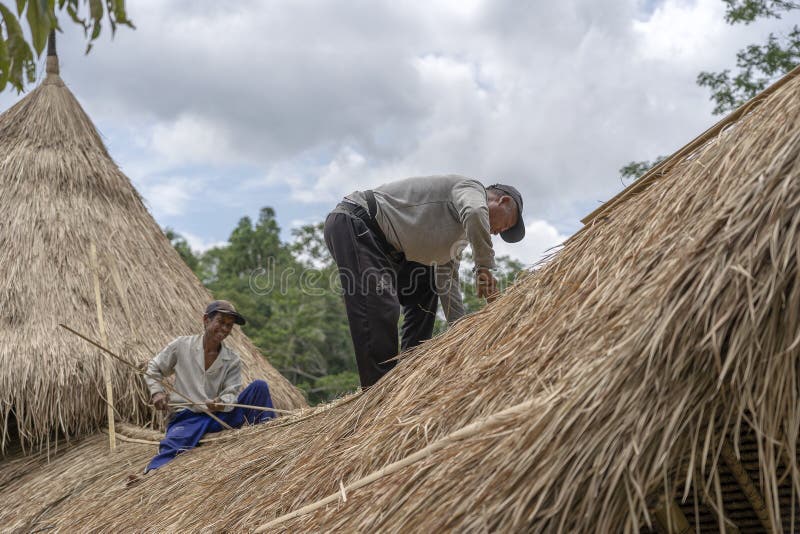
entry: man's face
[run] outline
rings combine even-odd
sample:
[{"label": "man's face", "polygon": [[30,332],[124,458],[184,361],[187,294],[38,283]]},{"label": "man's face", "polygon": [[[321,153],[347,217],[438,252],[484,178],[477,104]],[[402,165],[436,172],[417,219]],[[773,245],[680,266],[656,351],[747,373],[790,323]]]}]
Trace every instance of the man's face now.
[{"label": "man's face", "polygon": [[205,334],[206,338],[221,343],[230,333],[235,323],[234,317],[223,313],[217,313],[210,319],[208,315],[204,315]]},{"label": "man's face", "polygon": [[489,211],[489,216],[490,230],[493,235],[499,234],[513,227],[517,223],[518,214],[515,201],[509,196],[503,195],[490,198],[487,203]]}]

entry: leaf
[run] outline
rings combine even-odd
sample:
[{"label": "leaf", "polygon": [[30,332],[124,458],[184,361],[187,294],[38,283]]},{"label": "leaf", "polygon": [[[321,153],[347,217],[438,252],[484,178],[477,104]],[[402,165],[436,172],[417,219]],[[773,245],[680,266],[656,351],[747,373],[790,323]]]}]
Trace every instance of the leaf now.
[{"label": "leaf", "polygon": [[25,5],[27,2],[27,0],[17,0],[16,4],[17,6],[17,16],[21,16],[25,7]]},{"label": "leaf", "polygon": [[5,23],[8,34],[8,40],[10,40],[16,36],[22,36],[22,31],[18,21],[16,17],[4,4],[0,3],[0,13],[2,16]]},{"label": "leaf", "polygon": [[69,4],[66,9],[73,22],[74,22],[82,26],[85,34],[86,36],[88,31],[88,26],[85,19],[79,17],[77,11],[73,5]]},{"label": "leaf", "polygon": [[8,76],[8,80],[17,91],[21,92],[24,86],[23,77],[23,68],[28,79],[31,79],[31,69],[33,68],[35,73],[35,65],[30,47],[26,41],[19,23],[15,15],[0,1],[0,13],[5,23],[8,38],[7,42],[9,58],[9,66],[7,72]]},{"label": "leaf", "polygon": [[[34,83],[36,79],[36,64],[33,60],[32,55],[29,60],[25,60],[23,63],[25,71],[26,77],[26,81],[29,83]],[[28,52],[30,55],[30,50],[28,47]]]},{"label": "leaf", "polygon": [[92,41],[94,41],[100,35],[101,31],[101,21],[97,20],[94,24],[92,33],[90,39]]},{"label": "leaf", "polygon": [[51,26],[51,21],[47,11],[48,7],[47,0],[29,0],[26,16],[31,32],[32,42],[37,55],[41,55],[47,42],[48,37]]},{"label": "leaf", "polygon": [[58,21],[55,12],[56,7],[55,4],[55,0],[42,0],[45,6],[45,11],[50,22],[51,29],[59,29]]},{"label": "leaf", "polygon": [[10,60],[7,45],[5,39],[4,40],[0,34],[0,92],[4,90],[7,84],[9,77],[9,72]]},{"label": "leaf", "polygon": [[103,5],[101,0],[89,0],[90,12],[90,17],[95,21],[99,21],[102,19],[104,11]]}]

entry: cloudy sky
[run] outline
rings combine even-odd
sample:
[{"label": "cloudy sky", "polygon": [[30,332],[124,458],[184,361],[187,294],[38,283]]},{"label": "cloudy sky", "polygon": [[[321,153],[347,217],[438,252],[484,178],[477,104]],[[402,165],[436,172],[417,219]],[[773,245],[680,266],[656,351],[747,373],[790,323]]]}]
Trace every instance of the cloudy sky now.
[{"label": "cloudy sky", "polygon": [[[128,0],[129,12],[138,29],[120,29],[112,41],[107,30],[87,57],[82,31],[64,19],[58,45],[62,76],[97,125],[116,161],[142,194],[156,220],[186,236],[196,250],[225,241],[238,220],[266,206],[274,206],[286,240],[293,225],[320,221],[344,194],[408,176],[458,172],[489,184],[498,181],[514,184],[523,192],[528,238],[518,245],[497,244],[496,249],[530,263],[580,227],[580,218],[624,188],[617,170],[628,161],[672,153],[714,122],[707,90],[694,85],[698,71],[732,67],[738,48],[763,41],[770,31],[785,31],[798,17],[734,27],[725,24],[722,0],[462,0],[390,1],[374,0],[164,1]],[[8,92],[0,96],[3,110],[20,96]]]}]

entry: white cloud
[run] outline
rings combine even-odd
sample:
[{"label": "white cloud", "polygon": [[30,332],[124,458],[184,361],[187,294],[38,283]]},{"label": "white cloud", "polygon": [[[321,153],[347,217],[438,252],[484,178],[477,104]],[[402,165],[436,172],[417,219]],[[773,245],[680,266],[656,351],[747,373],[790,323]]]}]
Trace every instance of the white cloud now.
[{"label": "white cloud", "polygon": [[646,61],[658,60],[673,63],[696,62],[699,55],[714,47],[727,29],[723,19],[724,15],[724,4],[718,0],[700,0],[696,2],[684,2],[668,1],[657,7],[650,18],[644,21],[633,21],[633,29],[640,40],[635,50],[639,58]]},{"label": "white cloud", "polygon": [[232,149],[231,143],[223,127],[219,124],[205,117],[188,114],[183,114],[173,121],[158,123],[151,129],[150,143],[151,149],[162,158],[164,163],[175,165],[204,164],[215,164],[219,165],[238,161],[242,158]]},{"label": "white cloud", "polygon": [[[284,228],[296,218],[320,219],[344,194],[408,176],[453,173],[517,185],[524,195],[528,215],[564,228],[578,228],[579,218],[621,189],[617,170],[628,161],[669,154],[714,122],[707,90],[694,84],[698,72],[734,66],[736,50],[800,21],[799,13],[746,26],[725,24],[721,0],[563,0],[556,2],[520,2],[516,0],[439,0],[423,3],[276,0],[268,2],[219,2],[215,0],[140,1],[128,7],[137,29],[120,28],[112,42],[106,33],[86,57],[80,29],[67,23],[59,45],[63,77],[108,136],[112,153],[135,180],[159,217],[181,218],[170,223],[201,233],[186,200],[202,211],[229,209],[228,221],[271,204]],[[187,184],[165,183],[159,176],[181,176],[195,183],[209,167],[226,178],[224,194],[198,196]],[[236,173],[243,166],[252,167],[252,172]]]},{"label": "white cloud", "polygon": [[552,225],[545,220],[531,219],[526,222],[526,236],[522,241],[512,244],[506,243],[498,236],[493,237],[493,247],[497,256],[507,255],[520,261],[526,266],[531,266],[538,262],[551,248],[560,246],[569,236],[563,235]]},{"label": "white cloud", "polygon": [[357,189],[357,185],[363,178],[364,172],[367,167],[367,159],[360,153],[349,146],[344,146],[327,165],[318,170],[318,177],[314,184],[291,182],[292,190],[292,199],[302,202],[336,201],[345,194]]},{"label": "white cloud", "polygon": [[177,233],[184,238],[193,252],[198,253],[202,253],[212,248],[219,247],[223,247],[228,245],[228,241],[208,240],[203,237],[187,231],[176,230]]},{"label": "white cloud", "polygon": [[179,216],[184,214],[191,198],[190,192],[192,188],[190,180],[183,178],[172,178],[165,181],[147,184],[142,186],[142,193],[145,198],[153,210],[156,218],[168,216]]}]

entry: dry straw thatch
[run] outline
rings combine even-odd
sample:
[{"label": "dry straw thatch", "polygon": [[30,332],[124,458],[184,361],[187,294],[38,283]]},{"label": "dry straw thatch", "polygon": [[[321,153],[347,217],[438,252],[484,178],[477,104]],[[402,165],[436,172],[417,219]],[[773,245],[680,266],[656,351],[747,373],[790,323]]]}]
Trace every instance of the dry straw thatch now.
[{"label": "dry straw thatch", "polygon": [[[42,501],[34,515],[18,494],[25,486],[63,480],[41,468],[0,486],[0,499],[30,518],[14,528],[33,529],[133,531],[237,530],[298,531],[435,531],[632,532],[655,527],[659,502],[692,502],[713,513],[719,530],[735,515],[726,496],[727,477],[748,439],[758,454],[753,485],[766,507],[759,511],[772,531],[795,530],[800,478],[797,459],[800,332],[800,79],[792,79],[715,139],[675,162],[669,173],[571,239],[550,261],[515,284],[501,299],[410,354],[376,387],[320,412],[243,430],[230,438],[198,447],[133,488],[124,489],[122,459],[83,457],[52,462],[66,475],[84,467],[88,474]],[[342,499],[286,520],[284,515],[338,492]],[[370,476],[391,465],[383,477]],[[424,450],[412,463],[402,461]]]},{"label": "dry straw thatch", "polygon": [[[494,304],[412,353],[373,390],[310,417],[291,419],[242,431],[233,439],[207,444],[185,455],[138,486],[126,490],[121,483],[129,453],[132,465],[149,455],[132,452],[101,460],[91,454],[55,460],[64,475],[31,472],[11,482],[0,481],[0,494],[11,510],[30,506],[17,498],[21,488],[48,480],[54,485],[82,467],[91,471],[55,493],[18,528],[102,529],[119,530],[251,529],[338,491],[342,501],[268,527],[280,530],[373,530],[634,531],[653,522],[659,495],[691,498],[726,514],[720,455],[749,431],[759,454],[757,487],[767,507],[763,514],[774,530],[792,529],[786,518],[800,489],[797,467],[798,398],[799,280],[797,227],[800,223],[800,84],[794,79],[717,139],[675,163],[670,174],[571,240],[547,265],[524,278]],[[351,492],[341,489],[422,449],[430,453]],[[457,440],[452,437],[478,420],[477,431]],[[789,486],[792,503],[781,502],[779,487]],[[424,449],[449,437],[444,446]],[[147,445],[125,444],[126,451]]]},{"label": "dry straw thatch", "polygon": [[[0,444],[4,451],[11,442],[27,447],[45,446],[58,434],[74,435],[93,432],[105,419],[101,352],[56,326],[62,321],[99,340],[89,243],[97,243],[102,302],[110,348],[133,363],[143,363],[176,336],[197,333],[202,327],[201,314],[211,296],[172,248],[129,181],[112,160],[94,126],[57,73],[56,57],[49,57],[47,78],[39,86],[0,117],[0,337],[4,342],[0,348]],[[305,405],[302,395],[274,370],[240,331],[231,337],[231,343],[243,358],[247,378],[264,377],[270,382],[277,408],[292,408]],[[116,411],[122,419],[141,422],[151,419],[140,377],[116,364],[113,371]]]}]

